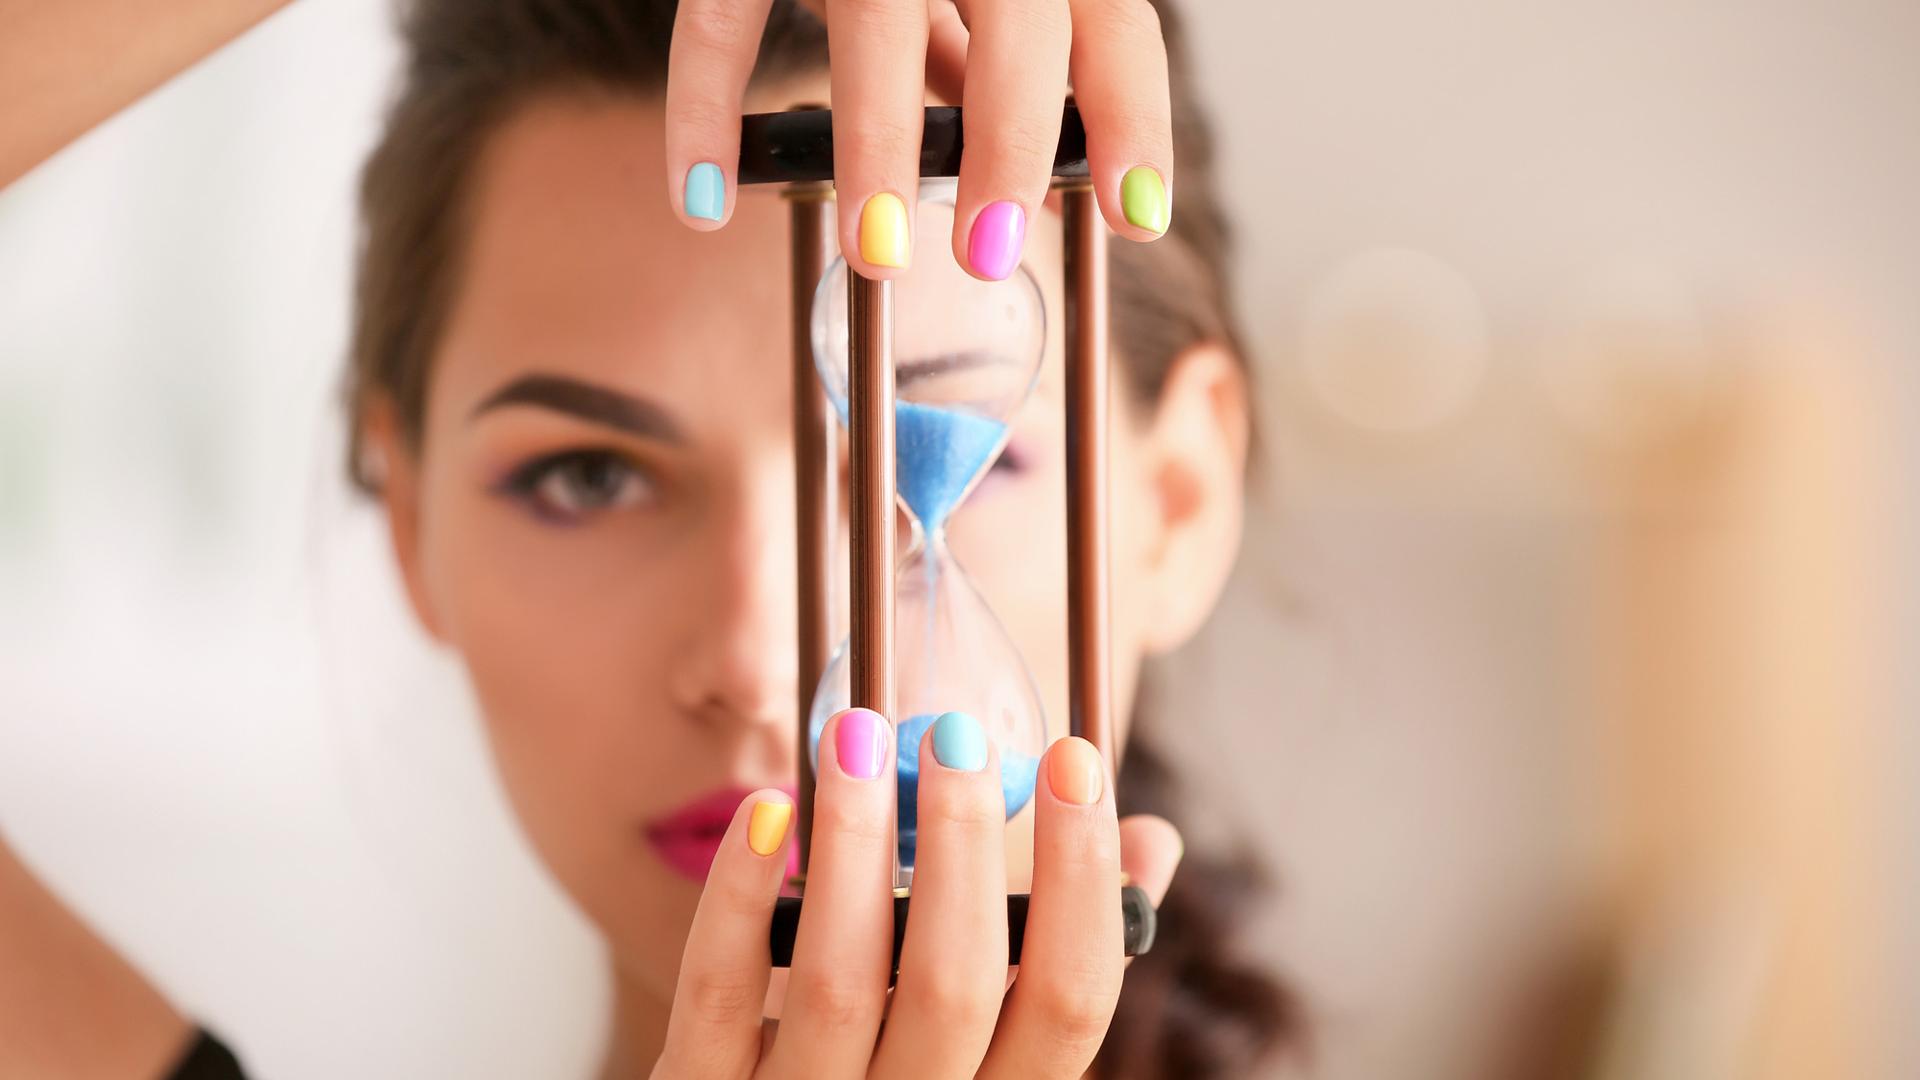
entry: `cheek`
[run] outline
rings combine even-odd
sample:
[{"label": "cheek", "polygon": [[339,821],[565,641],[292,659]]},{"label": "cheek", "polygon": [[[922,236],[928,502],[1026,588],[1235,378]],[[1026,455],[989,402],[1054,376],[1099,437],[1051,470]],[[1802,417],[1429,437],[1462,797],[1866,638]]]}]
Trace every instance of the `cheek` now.
[{"label": "cheek", "polygon": [[[1068,662],[1066,620],[1065,462],[1056,454],[1034,455],[1025,473],[990,476],[954,516],[948,532],[953,552],[1009,632],[1040,688],[1051,736],[1066,735]],[[1133,429],[1116,416],[1111,463],[1112,657],[1114,706],[1122,740],[1135,697],[1146,627],[1155,587],[1153,556],[1159,521],[1153,485],[1142,473],[1141,449]]]},{"label": "cheek", "polygon": [[450,646],[459,654],[475,691],[494,765],[523,832],[552,876],[604,933],[621,964],[668,994],[698,889],[671,876],[643,844],[643,824],[658,813],[660,794],[681,788],[689,747],[672,741],[679,734],[664,686],[693,581],[685,560],[615,523],[567,529],[545,525],[470,479],[439,477],[426,493],[421,553]]},{"label": "cheek", "polygon": [[1038,686],[1051,736],[1065,733],[1066,685],[1064,474],[1055,463],[1038,463],[1022,474],[992,476],[956,513],[949,527],[949,539],[954,555],[1012,639]]},{"label": "cheek", "polygon": [[1112,687],[1117,737],[1123,746],[1129,737],[1142,666],[1149,652],[1155,623],[1158,590],[1162,589],[1157,554],[1163,528],[1157,491],[1141,455],[1141,447],[1129,430],[1116,425],[1111,466],[1112,527],[1110,539],[1112,567]]},{"label": "cheek", "polygon": [[1133,438],[1115,437],[1112,462],[1112,525],[1110,538],[1113,582],[1113,617],[1116,657],[1116,682],[1124,659],[1131,665],[1147,647],[1150,627],[1156,617],[1155,598],[1162,585],[1159,552],[1164,525],[1156,486],[1140,454],[1141,448]]},{"label": "cheek", "polygon": [[648,578],[654,560],[636,558],[622,546],[618,528],[558,528],[536,522],[515,504],[473,485],[441,484],[423,527],[423,556],[448,643],[461,657],[477,696],[499,769],[525,818],[552,816],[557,803],[588,814],[595,803],[619,797],[655,759],[644,752],[644,733],[658,709],[647,664],[663,652],[664,613],[675,608],[657,599],[662,585]]},{"label": "cheek", "polygon": [[612,556],[608,539],[585,530],[542,526],[509,503],[488,493],[459,493],[441,504],[444,511],[427,525],[426,556],[449,640],[480,673],[530,679],[543,694],[570,697],[608,680],[581,677],[602,667],[607,655],[620,650],[633,628],[621,626],[622,595],[641,583],[633,579],[633,567]]}]

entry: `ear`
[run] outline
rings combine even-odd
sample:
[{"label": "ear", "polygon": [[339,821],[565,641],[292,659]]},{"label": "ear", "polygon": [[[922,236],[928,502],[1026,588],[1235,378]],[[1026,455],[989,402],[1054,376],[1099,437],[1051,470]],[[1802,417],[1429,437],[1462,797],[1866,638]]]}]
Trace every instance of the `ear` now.
[{"label": "ear", "polygon": [[1244,515],[1244,482],[1250,432],[1250,404],[1247,380],[1233,353],[1224,345],[1208,342],[1189,347],[1174,360],[1157,401],[1146,418],[1134,474],[1145,486],[1134,523],[1137,528],[1141,647],[1148,654],[1166,653],[1180,646],[1197,633],[1215,607],[1238,555]]},{"label": "ear", "polygon": [[420,464],[415,451],[401,435],[397,410],[390,400],[383,398],[367,406],[363,424],[361,452],[369,464],[368,473],[376,478],[387,518],[390,541],[410,605],[422,628],[437,641],[445,640],[427,588],[420,558]]}]

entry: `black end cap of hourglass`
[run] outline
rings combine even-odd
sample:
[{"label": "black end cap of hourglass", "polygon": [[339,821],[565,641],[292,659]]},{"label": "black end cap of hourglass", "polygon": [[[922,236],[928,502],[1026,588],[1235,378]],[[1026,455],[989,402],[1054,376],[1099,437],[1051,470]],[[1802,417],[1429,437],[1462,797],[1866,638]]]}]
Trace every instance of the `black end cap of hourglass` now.
[{"label": "black end cap of hourglass", "polygon": [[[741,150],[737,178],[742,185],[831,181],[834,177],[832,112],[825,109],[804,109],[784,112],[749,114],[742,118]],[[926,106],[919,165],[922,178],[957,177],[964,145],[961,108],[948,106]],[[1051,174],[1056,177],[1087,177],[1086,134],[1077,106],[1067,105],[1063,111],[1061,131]]]},{"label": "black end cap of hourglass", "polygon": [[[1130,957],[1146,954],[1153,945],[1157,929],[1157,914],[1146,892],[1135,884],[1122,887],[1120,899],[1123,921],[1123,954]],[[802,903],[801,897],[782,897],[777,899],[769,936],[772,967],[790,967]],[[1020,964],[1030,898],[1028,894],[1008,895],[1009,965]],[[892,970],[897,975],[906,929],[910,897],[896,895],[894,899],[892,957]]]}]

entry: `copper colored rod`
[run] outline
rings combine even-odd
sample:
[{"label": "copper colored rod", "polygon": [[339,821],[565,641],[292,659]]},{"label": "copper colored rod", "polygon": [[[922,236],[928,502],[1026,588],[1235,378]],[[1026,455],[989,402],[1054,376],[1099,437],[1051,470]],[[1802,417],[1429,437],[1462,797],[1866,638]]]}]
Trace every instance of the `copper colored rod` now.
[{"label": "copper colored rod", "polygon": [[870,280],[849,271],[849,488],[851,703],[894,719],[894,581],[895,495],[893,323],[893,283]]},{"label": "copper colored rod", "polygon": [[1084,737],[1112,761],[1116,748],[1113,742],[1111,687],[1109,516],[1109,396],[1107,236],[1091,186],[1076,184],[1063,187],[1065,306],[1065,411],[1070,733]]},{"label": "copper colored rod", "polygon": [[816,373],[811,343],[811,318],[817,286],[835,252],[828,222],[832,193],[826,185],[796,185],[787,191],[791,223],[791,350],[797,544],[797,726],[798,770],[796,839],[802,876],[809,862],[814,778],[810,752],[809,721],[813,695],[833,646],[831,610],[833,494],[832,457],[835,419]]}]

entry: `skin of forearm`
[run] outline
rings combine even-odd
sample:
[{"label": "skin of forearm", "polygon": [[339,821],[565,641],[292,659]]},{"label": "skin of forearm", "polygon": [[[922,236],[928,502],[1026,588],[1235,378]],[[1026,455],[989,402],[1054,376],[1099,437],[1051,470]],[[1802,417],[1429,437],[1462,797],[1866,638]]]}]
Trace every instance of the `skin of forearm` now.
[{"label": "skin of forearm", "polygon": [[10,184],[73,140],[286,5],[289,0],[0,0],[0,188]]},{"label": "skin of forearm", "polygon": [[161,1075],[184,1051],[191,1029],[185,1019],[130,965],[41,884],[0,837],[0,1077],[54,1076],[76,1080],[120,1080]]}]

